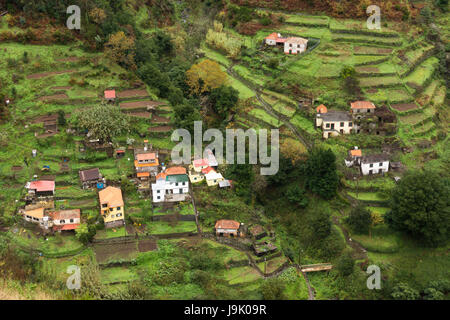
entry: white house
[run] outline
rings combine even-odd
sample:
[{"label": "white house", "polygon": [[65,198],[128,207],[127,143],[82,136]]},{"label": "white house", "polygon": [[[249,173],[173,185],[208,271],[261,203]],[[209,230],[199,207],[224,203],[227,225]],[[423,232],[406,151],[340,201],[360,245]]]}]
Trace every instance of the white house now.
[{"label": "white house", "polygon": [[153,202],[171,202],[184,201],[189,192],[189,182],[187,173],[185,168],[181,167],[171,167],[160,173],[156,177],[156,183],[152,184],[152,188]]},{"label": "white house", "polygon": [[205,174],[206,181],[208,186],[214,186],[220,184],[218,183],[225,180],[221,173],[216,172],[215,170],[211,168],[211,170]]},{"label": "white house", "polygon": [[325,113],[316,113],[316,128],[322,128],[323,133],[323,137],[326,139],[332,136],[338,136],[342,134],[350,134],[353,127],[353,121],[351,116],[348,112],[342,111],[329,111]]},{"label": "white house", "polygon": [[372,155],[367,155],[362,157],[361,160],[361,171],[363,175],[375,174],[388,172],[389,170],[389,159],[387,155],[383,154],[376,154]]},{"label": "white house", "polygon": [[285,40],[284,45],[284,53],[287,54],[295,54],[302,53],[306,51],[308,40],[300,37],[290,37]]}]

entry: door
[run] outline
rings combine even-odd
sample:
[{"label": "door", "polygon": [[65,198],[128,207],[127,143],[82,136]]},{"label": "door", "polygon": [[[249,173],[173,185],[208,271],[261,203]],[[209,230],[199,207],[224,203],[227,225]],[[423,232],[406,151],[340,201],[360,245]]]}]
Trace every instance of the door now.
[{"label": "door", "polygon": [[331,128],[333,131],[334,127],[334,123],[331,124]]}]

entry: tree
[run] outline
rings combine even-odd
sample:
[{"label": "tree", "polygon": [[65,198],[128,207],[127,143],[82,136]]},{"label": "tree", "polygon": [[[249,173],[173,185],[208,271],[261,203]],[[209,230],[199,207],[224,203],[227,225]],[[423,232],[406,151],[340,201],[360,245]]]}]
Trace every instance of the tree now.
[{"label": "tree", "polygon": [[436,172],[422,171],[424,172],[410,172],[403,177],[393,190],[390,205],[391,211],[387,212],[384,220],[393,228],[407,232],[433,246],[446,243],[448,240],[450,225],[450,208],[449,210],[450,196],[449,179]]},{"label": "tree", "polygon": [[299,206],[300,207],[305,208],[308,204],[308,197],[307,197],[304,189],[299,187],[298,185],[292,185],[287,189],[286,194],[286,198],[289,202]]},{"label": "tree", "polygon": [[355,207],[351,210],[350,214],[347,219],[347,222],[354,232],[362,234],[363,233],[367,233],[372,223],[372,219],[371,212],[364,207],[363,205],[359,204],[359,205]]},{"label": "tree", "polygon": [[135,62],[134,64],[135,46],[134,40],[131,36],[126,36],[123,31],[118,31],[117,33],[110,35],[108,42],[105,45],[105,54],[111,59],[121,65],[130,67],[132,69],[136,68]]},{"label": "tree", "polygon": [[239,92],[232,87],[223,85],[219,87],[212,90],[210,95],[209,100],[212,105],[214,110],[220,117],[222,121],[225,120],[230,113],[234,113],[234,110],[239,98]]},{"label": "tree", "polygon": [[281,300],[286,299],[284,292],[286,288],[284,281],[275,278],[271,278],[264,280],[264,282],[260,288],[264,300]]},{"label": "tree", "polygon": [[58,125],[62,126],[66,125],[66,119],[64,110],[59,110],[58,113]]},{"label": "tree", "polygon": [[77,229],[75,230],[76,236],[77,239],[84,244],[88,243],[92,240],[96,233],[96,230],[94,226],[91,226],[85,223],[81,223]]},{"label": "tree", "polygon": [[100,8],[93,8],[89,13],[89,17],[97,24],[102,24],[106,18],[106,14],[104,10]]},{"label": "tree", "polygon": [[322,240],[329,236],[331,233],[331,229],[332,225],[329,213],[327,211],[323,210],[319,210],[313,214],[309,219],[308,223],[311,228],[312,234],[312,238],[314,241],[317,240]]},{"label": "tree", "polygon": [[114,137],[129,130],[129,117],[120,111],[119,107],[101,104],[93,107],[75,112],[73,121],[75,125],[82,129],[88,130],[91,136],[102,141],[111,142]]},{"label": "tree", "polygon": [[177,128],[183,128],[188,130],[193,133],[194,126],[194,122],[202,120],[199,110],[198,106],[192,101],[186,101],[186,103],[178,105],[173,105],[173,109],[175,113],[175,124]]},{"label": "tree", "polygon": [[336,264],[336,268],[338,271],[342,276],[346,277],[352,274],[354,270],[355,261],[353,258],[350,250],[345,250],[341,256],[339,258]]},{"label": "tree", "polygon": [[208,92],[225,84],[227,80],[227,74],[221,70],[220,66],[217,62],[210,60],[206,59],[194,65],[186,72],[187,82],[193,92],[197,94]]},{"label": "tree", "polygon": [[327,150],[316,148],[311,151],[308,159],[305,164],[306,188],[325,199],[330,199],[335,196],[337,190],[339,179],[336,170],[336,158],[333,152],[329,149]]}]

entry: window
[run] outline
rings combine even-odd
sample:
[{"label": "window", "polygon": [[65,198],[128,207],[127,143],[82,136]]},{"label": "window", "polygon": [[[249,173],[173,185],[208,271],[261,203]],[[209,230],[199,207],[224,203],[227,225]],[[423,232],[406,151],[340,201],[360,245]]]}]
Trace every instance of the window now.
[{"label": "window", "polygon": [[112,212],[113,210],[113,208],[110,208],[109,211]]},{"label": "window", "polygon": [[160,193],[160,190],[157,190],[157,193]]},{"label": "window", "polygon": [[70,219],[70,222],[73,223],[74,221],[74,219]]},{"label": "window", "polygon": [[115,209],[117,210],[121,210],[121,207],[120,206]]},{"label": "window", "polygon": [[107,204],[102,204],[102,207],[105,208],[107,207]]},{"label": "window", "polygon": [[330,123],[326,123],[326,128],[329,128],[330,127]]},{"label": "window", "polygon": [[175,183],[175,186],[178,186],[178,183]]},{"label": "window", "polygon": [[340,125],[342,127],[344,127],[344,122],[341,122]]},{"label": "window", "polygon": [[370,168],[374,167],[373,166],[373,164],[370,164]]},{"label": "window", "polygon": [[381,162],[380,161],[379,166],[383,166],[383,163]]},{"label": "window", "polygon": [[65,220],[63,219],[59,221],[61,222],[59,223],[64,224],[65,222]]},{"label": "window", "polygon": [[123,215],[120,213],[115,216],[117,217],[121,217]]},{"label": "window", "polygon": [[161,197],[159,196],[157,196],[158,201]]},{"label": "window", "polygon": [[351,122],[349,122],[349,127],[352,127],[353,125],[353,123]]}]

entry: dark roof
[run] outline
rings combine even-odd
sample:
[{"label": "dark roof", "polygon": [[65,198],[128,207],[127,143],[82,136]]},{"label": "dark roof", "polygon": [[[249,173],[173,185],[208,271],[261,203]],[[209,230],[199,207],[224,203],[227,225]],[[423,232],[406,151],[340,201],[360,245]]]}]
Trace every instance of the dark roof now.
[{"label": "dark roof", "polygon": [[352,118],[350,114],[346,111],[328,111],[327,113],[317,114],[317,117],[323,119],[323,121],[352,121]]},{"label": "dark roof", "polygon": [[370,163],[375,163],[380,162],[389,161],[389,159],[388,155],[384,154],[374,154],[370,155],[366,155],[361,158],[361,163],[365,164]]},{"label": "dark roof", "polygon": [[94,168],[92,169],[84,170],[80,170],[79,173],[80,179],[81,181],[85,181],[96,180],[100,178],[100,173],[98,168]]},{"label": "dark roof", "polygon": [[182,182],[188,182],[188,176],[185,174],[177,174],[175,175],[167,175],[166,180],[166,181],[179,183]]}]

